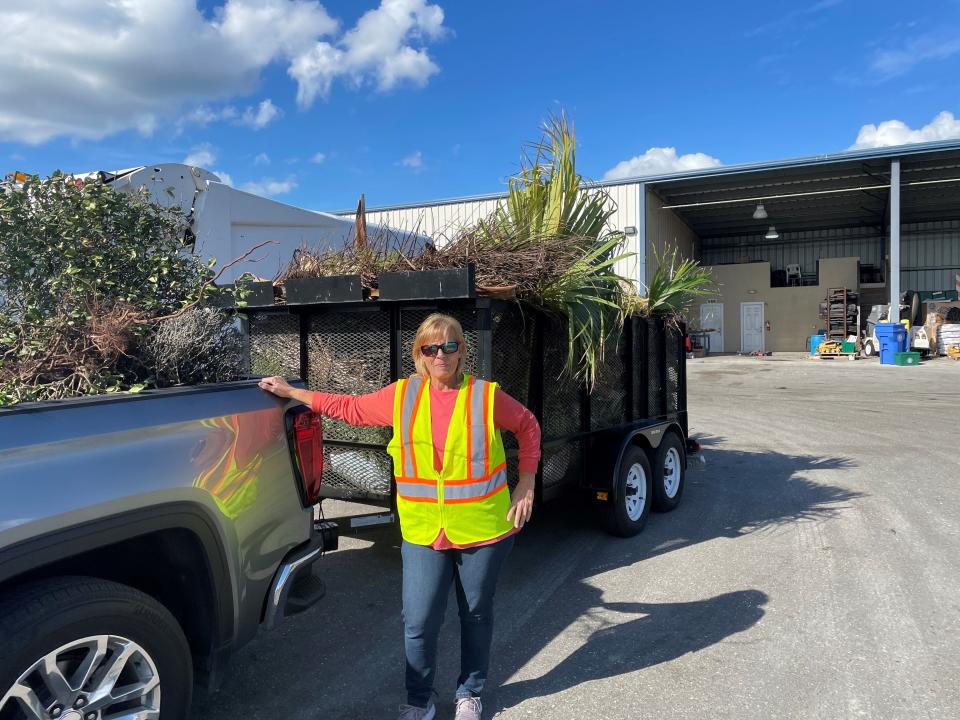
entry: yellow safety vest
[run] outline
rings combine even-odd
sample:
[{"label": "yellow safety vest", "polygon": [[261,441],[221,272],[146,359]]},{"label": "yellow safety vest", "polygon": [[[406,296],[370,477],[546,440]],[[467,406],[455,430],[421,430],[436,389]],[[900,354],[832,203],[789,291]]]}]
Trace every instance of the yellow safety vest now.
[{"label": "yellow safety vest", "polygon": [[494,425],[494,393],[498,385],[466,375],[458,393],[445,444],[442,470],[435,470],[431,418],[429,380],[416,376],[398,382],[394,400],[393,436],[387,448],[392,459],[397,489],[397,505],[403,538],[412,544],[431,545],[442,528],[450,542],[461,544],[480,542],[501,536],[514,527],[506,518],[511,502],[506,469],[506,457],[500,432]]}]

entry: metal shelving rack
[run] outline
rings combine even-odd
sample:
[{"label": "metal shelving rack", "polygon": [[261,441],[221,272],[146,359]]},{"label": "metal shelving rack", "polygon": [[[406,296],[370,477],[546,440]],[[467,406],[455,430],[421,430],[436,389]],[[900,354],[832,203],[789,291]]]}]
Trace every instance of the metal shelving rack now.
[{"label": "metal shelving rack", "polygon": [[849,291],[845,288],[829,288],[827,299],[827,340],[845,341],[849,335],[859,335],[857,294]]}]

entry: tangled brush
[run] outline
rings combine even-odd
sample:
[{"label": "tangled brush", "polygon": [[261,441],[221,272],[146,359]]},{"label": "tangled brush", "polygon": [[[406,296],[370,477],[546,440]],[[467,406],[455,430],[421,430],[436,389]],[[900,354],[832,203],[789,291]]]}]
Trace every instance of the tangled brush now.
[{"label": "tangled brush", "polygon": [[241,374],[242,360],[242,345],[240,333],[234,326],[234,321],[220,310],[206,307],[194,307],[181,314],[161,321],[142,347],[142,358],[155,374],[156,383],[159,387],[221,382],[235,379]]}]

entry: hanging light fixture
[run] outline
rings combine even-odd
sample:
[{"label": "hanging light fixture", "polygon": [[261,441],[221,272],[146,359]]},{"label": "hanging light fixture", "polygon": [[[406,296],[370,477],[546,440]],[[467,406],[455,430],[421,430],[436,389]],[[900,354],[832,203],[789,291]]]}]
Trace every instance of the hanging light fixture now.
[{"label": "hanging light fixture", "polygon": [[780,238],[779,234],[776,229],[774,225],[771,225],[765,235],[765,239],[770,240],[775,240]]},{"label": "hanging light fixture", "polygon": [[757,205],[752,217],[757,220],[767,219],[768,215],[761,201]]}]

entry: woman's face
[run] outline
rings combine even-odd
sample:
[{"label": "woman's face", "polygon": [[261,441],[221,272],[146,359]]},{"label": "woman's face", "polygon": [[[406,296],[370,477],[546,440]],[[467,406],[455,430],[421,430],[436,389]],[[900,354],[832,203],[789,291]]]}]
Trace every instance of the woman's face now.
[{"label": "woman's face", "polygon": [[[433,357],[425,356],[426,366],[431,378],[446,382],[454,380],[457,376],[462,350],[461,344],[454,353],[448,354],[439,349]],[[452,333],[434,336],[427,344],[438,345],[457,341]]]}]

